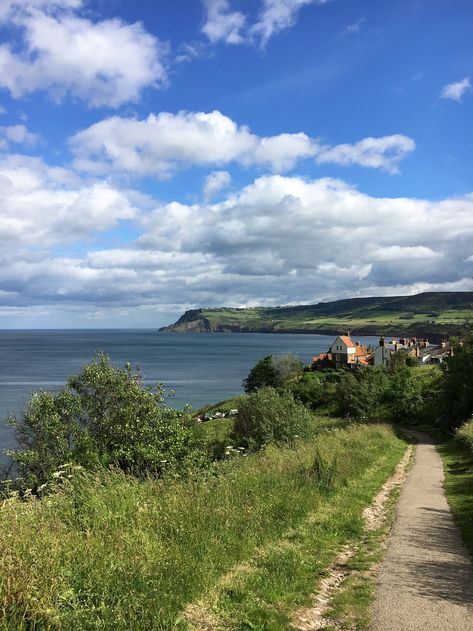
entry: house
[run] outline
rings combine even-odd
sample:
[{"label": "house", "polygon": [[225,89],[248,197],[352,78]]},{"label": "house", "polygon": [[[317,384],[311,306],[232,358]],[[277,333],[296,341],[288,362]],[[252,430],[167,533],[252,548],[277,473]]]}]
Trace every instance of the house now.
[{"label": "house", "polygon": [[452,354],[452,350],[449,344],[445,340],[439,345],[431,344],[428,339],[424,338],[420,339],[413,337],[409,339],[404,338],[396,339],[387,342],[384,337],[380,337],[379,344],[373,351],[373,362],[374,366],[382,366],[387,370],[390,368],[392,355],[397,351],[402,350],[406,352],[408,356],[415,358],[420,365],[431,364],[439,364],[443,362],[445,358]]},{"label": "house", "polygon": [[312,358],[311,370],[318,370],[326,368],[340,368],[345,367],[354,368],[358,366],[368,365],[370,361],[370,349],[364,345],[353,341],[349,334],[339,336],[334,340],[327,353],[322,353]]}]

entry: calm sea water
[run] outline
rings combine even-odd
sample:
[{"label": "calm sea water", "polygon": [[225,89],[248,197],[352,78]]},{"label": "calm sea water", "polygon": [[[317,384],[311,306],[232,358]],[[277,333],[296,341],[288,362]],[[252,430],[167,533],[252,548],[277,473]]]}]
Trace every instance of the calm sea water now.
[{"label": "calm sea water", "polygon": [[[146,383],[164,382],[165,387],[177,391],[171,405],[178,407],[188,403],[195,408],[227,398],[241,391],[242,381],[256,361],[269,354],[293,353],[307,363],[314,354],[325,351],[334,339],[330,336],[314,335],[241,334],[191,334],[183,335],[145,330],[82,330],[30,331],[0,331],[0,460],[4,461],[3,450],[14,445],[13,433],[4,420],[8,414],[20,414],[33,390],[58,390],[71,374],[75,373],[98,352],[106,352],[115,364],[123,364],[128,361],[140,366]],[[359,338],[362,343],[373,343],[376,338]]]}]

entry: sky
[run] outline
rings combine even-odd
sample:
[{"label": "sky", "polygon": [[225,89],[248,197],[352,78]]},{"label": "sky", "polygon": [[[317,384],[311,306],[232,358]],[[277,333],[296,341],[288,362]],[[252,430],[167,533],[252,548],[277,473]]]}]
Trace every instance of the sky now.
[{"label": "sky", "polygon": [[307,304],[350,297],[473,290],[473,3],[469,0],[164,0],[0,0],[0,328],[137,328],[169,325],[187,309],[199,307]]}]

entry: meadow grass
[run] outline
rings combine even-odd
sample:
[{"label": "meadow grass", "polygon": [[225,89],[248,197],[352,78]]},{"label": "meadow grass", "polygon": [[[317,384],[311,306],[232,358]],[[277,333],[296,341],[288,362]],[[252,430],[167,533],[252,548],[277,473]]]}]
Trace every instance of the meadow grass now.
[{"label": "meadow grass", "polygon": [[[324,431],[316,438],[288,448],[271,447],[258,454],[225,462],[191,480],[139,480],[116,471],[79,475],[47,498],[23,501],[13,498],[4,502],[0,511],[0,628],[4,630],[41,629],[136,629],[165,630],[189,628],[184,613],[187,605],[216,592],[225,598],[216,608],[225,620],[238,612],[236,619],[257,625],[245,628],[285,628],[291,608],[307,600],[317,577],[323,573],[340,542],[361,535],[361,511],[396,464],[404,446],[387,425],[363,425],[337,429],[335,422],[333,429]],[[253,564],[258,570],[245,576],[244,585],[224,593],[218,590],[223,577],[242,564]],[[257,626],[266,619],[277,626]]]}]

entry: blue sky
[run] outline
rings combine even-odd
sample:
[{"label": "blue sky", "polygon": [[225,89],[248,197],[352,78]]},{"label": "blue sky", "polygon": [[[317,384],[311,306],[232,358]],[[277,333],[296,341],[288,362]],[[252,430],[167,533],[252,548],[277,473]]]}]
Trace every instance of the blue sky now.
[{"label": "blue sky", "polygon": [[0,327],[154,327],[173,321],[185,308],[212,305],[294,304],[365,295],[397,295],[432,290],[473,290],[473,4],[464,0],[408,0],[388,2],[335,0],[190,0],[168,1],[2,0],[0,12]]}]

